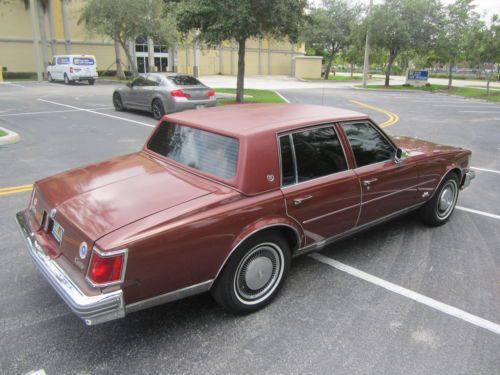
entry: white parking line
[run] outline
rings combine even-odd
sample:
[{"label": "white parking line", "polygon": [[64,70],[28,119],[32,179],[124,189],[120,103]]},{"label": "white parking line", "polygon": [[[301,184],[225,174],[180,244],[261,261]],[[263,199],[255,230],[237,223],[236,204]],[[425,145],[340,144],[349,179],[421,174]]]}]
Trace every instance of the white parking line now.
[{"label": "white parking line", "polygon": [[471,169],[472,169],[480,171],[493,173],[500,174],[500,171],[496,170],[483,168],[475,167],[471,167]]},{"label": "white parking line", "polygon": [[[21,116],[26,115],[51,114],[56,113],[77,112],[82,110],[79,109],[70,109],[72,110],[67,110],[49,111],[29,112],[16,113],[4,114],[0,114],[0,117]],[[106,107],[92,108],[95,110],[109,109],[114,107],[108,106]]]},{"label": "white parking line", "polygon": [[500,220],[500,215],[493,214],[486,212],[468,208],[460,206],[456,206],[456,209],[472,213],[488,217],[495,219]]},{"label": "white parking line", "polygon": [[290,101],[277,91],[275,90],[274,92],[280,97],[282,98],[280,99],[283,99],[286,103],[290,103]]},{"label": "white parking line", "polygon": [[153,127],[153,128],[157,125],[153,125],[146,123],[126,118],[112,115],[95,111],[93,110],[82,108],[69,105],[48,100],[39,98],[37,100],[69,108],[75,109],[81,111],[92,113],[103,116],[121,120],[149,127]]},{"label": "white parking line", "polygon": [[464,113],[493,113],[500,114],[500,111],[491,111],[475,110],[466,110],[464,111],[459,111],[457,112]]},{"label": "white parking line", "polygon": [[442,312],[446,314],[457,318],[479,327],[500,335],[500,324],[484,319],[457,308],[446,304],[408,289],[392,283],[360,270],[342,263],[331,258],[325,256],[318,253],[310,254],[313,259],[368,282],[420,303]]}]

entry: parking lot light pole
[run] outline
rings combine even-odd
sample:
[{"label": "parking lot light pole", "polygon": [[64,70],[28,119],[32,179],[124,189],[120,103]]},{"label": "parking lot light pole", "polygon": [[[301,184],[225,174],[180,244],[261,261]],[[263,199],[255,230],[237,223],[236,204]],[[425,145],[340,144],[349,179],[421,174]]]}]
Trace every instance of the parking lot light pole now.
[{"label": "parking lot light pole", "polygon": [[[362,86],[366,88],[368,76],[369,62],[370,44],[369,46],[370,28],[368,23],[366,38],[365,45],[364,61]],[[371,11],[373,4],[373,0],[370,0],[367,17],[369,17],[371,13]]]}]

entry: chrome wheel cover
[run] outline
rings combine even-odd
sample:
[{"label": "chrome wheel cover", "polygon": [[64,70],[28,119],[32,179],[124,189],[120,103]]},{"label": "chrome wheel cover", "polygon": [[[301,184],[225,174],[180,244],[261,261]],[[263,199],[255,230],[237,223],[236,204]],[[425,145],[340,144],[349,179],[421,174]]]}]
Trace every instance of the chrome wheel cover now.
[{"label": "chrome wheel cover", "polygon": [[457,184],[455,180],[449,180],[443,187],[439,195],[437,203],[436,212],[438,218],[442,220],[447,218],[452,212],[457,200],[458,194],[458,188]]},{"label": "chrome wheel cover", "polygon": [[253,305],[261,302],[268,298],[275,290],[283,276],[284,264],[284,256],[281,248],[273,243],[264,243],[256,246],[247,253],[240,262],[236,271],[234,281],[234,292],[239,301],[247,305]]}]

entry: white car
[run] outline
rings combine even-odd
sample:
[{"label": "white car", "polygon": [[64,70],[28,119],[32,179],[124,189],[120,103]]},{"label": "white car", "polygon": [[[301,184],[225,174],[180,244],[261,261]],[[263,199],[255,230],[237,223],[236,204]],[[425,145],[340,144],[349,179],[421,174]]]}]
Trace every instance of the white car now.
[{"label": "white car", "polygon": [[58,55],[53,57],[52,61],[47,68],[47,78],[50,83],[57,80],[64,81],[65,84],[69,84],[78,81],[87,81],[92,86],[98,76],[95,56],[89,55]]}]

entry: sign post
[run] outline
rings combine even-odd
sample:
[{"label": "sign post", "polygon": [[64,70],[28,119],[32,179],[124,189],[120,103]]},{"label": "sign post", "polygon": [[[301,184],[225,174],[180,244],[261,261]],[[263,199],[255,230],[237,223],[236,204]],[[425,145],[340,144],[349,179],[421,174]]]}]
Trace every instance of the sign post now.
[{"label": "sign post", "polygon": [[420,70],[408,69],[406,74],[406,78],[405,82],[407,85],[416,86],[425,86],[428,82],[428,71],[426,70]]}]

